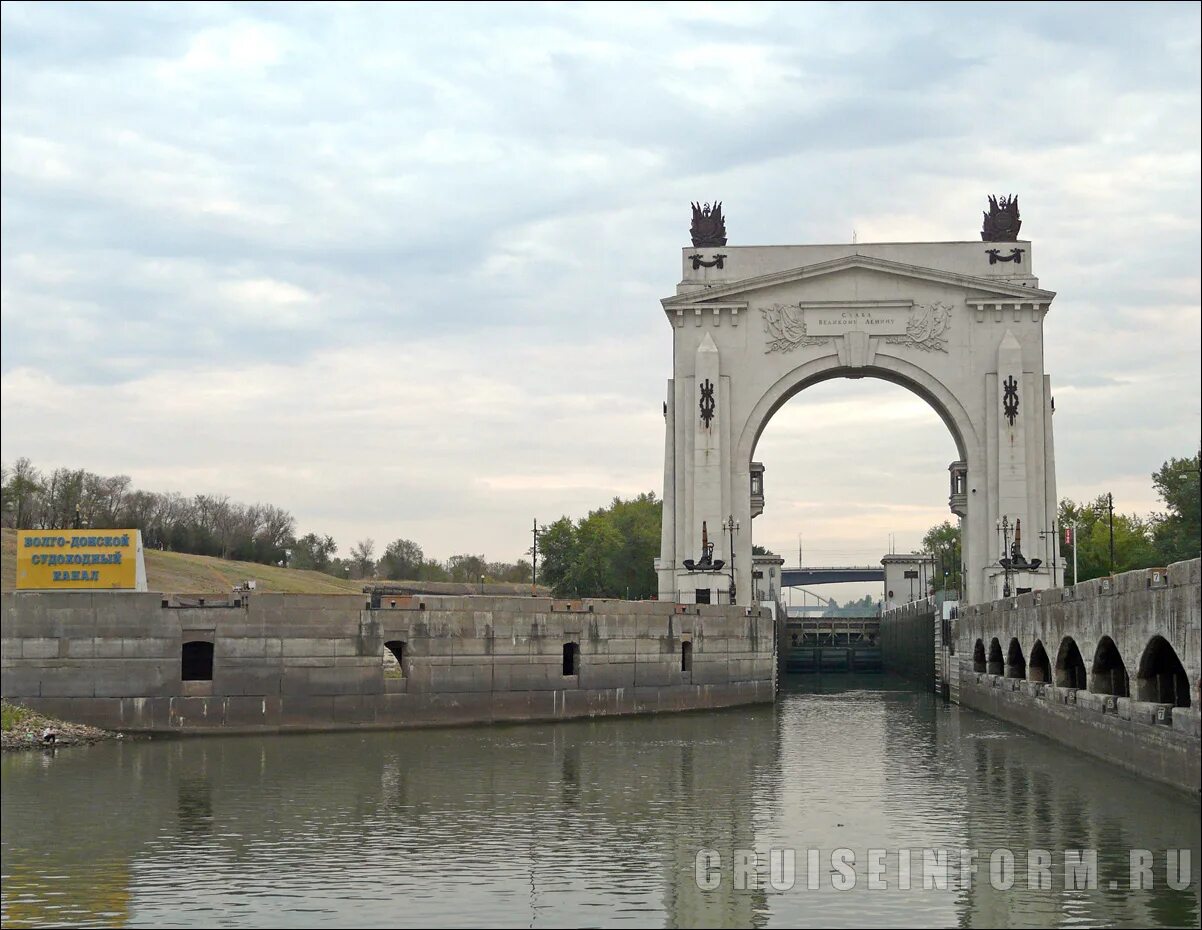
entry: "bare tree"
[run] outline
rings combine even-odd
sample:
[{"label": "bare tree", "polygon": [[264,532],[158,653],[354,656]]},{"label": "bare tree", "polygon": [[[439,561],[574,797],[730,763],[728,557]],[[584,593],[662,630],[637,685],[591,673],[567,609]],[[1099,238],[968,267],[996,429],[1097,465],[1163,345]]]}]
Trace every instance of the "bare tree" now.
[{"label": "bare tree", "polygon": [[356,543],[352,548],[350,554],[356,577],[361,578],[370,577],[374,572],[375,565],[374,560],[374,540],[367,538]]}]

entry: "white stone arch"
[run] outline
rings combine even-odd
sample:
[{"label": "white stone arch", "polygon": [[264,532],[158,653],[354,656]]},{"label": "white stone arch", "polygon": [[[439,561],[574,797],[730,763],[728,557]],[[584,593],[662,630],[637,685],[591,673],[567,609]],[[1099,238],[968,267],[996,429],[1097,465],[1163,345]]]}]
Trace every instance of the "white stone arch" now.
[{"label": "white stone arch", "polygon": [[[1014,593],[1057,583],[1061,559],[1051,553],[1057,502],[1051,420],[1054,406],[1043,364],[1043,324],[1054,293],[1041,289],[1031,270],[1031,244],[967,242],[699,248],[684,250],[677,294],[661,301],[673,331],[673,374],[665,404],[664,524],[658,568],[660,597],[688,601],[694,591],[720,599],[734,575],[740,603],[750,603],[752,518],[764,509],[764,469],[751,461],[762,431],[782,404],[811,385],[832,379],[871,377],[895,383],[923,399],[946,424],[959,456],[950,466],[949,508],[962,519],[965,598],[970,604],[1002,595],[1004,574]],[[1028,570],[1004,573],[995,527],[1006,519],[1011,527],[1021,519]],[[733,541],[719,528],[729,515],[745,528]],[[698,568],[707,544],[724,567]],[[1029,566],[1036,556],[1047,564]]]}]

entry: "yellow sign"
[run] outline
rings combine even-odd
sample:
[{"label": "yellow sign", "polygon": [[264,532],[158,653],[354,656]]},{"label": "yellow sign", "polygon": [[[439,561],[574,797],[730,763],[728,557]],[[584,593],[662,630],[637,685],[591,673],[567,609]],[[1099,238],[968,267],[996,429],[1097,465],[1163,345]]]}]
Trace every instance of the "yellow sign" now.
[{"label": "yellow sign", "polygon": [[140,530],[18,530],[16,586],[17,590],[146,590],[146,578]]}]

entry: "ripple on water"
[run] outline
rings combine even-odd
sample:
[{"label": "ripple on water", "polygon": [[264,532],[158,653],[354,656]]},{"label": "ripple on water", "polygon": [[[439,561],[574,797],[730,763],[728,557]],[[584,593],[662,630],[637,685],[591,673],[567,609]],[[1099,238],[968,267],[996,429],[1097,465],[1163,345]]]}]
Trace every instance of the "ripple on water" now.
[{"label": "ripple on water", "polygon": [[[830,678],[784,693],[777,705],[714,713],[511,727],[102,744],[45,758],[19,753],[3,758],[3,925],[331,925],[666,925],[1198,926],[1199,890],[1128,893],[1107,888],[1108,876],[1125,872],[1128,848],[1189,848],[1198,863],[1198,804],[985,717],[949,706],[889,678]],[[1026,849],[1098,848],[1103,887],[1094,891],[1002,892],[979,880],[971,888],[921,889],[921,850],[974,848],[987,855],[1000,846]],[[796,849],[797,883],[790,891],[732,889],[733,850]],[[704,847],[719,850],[725,865],[719,890],[701,892],[695,880],[696,853]],[[848,892],[832,888],[831,850],[854,851],[858,884]],[[868,889],[867,858],[870,849],[885,849],[887,890]],[[916,850],[915,890],[897,888],[898,849]],[[820,850],[818,889],[808,889],[808,849]]]}]

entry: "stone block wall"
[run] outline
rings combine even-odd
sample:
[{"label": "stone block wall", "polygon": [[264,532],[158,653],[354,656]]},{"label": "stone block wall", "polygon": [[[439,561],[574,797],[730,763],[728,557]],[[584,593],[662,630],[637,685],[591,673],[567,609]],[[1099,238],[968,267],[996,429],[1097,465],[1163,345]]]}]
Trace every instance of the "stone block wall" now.
[{"label": "stone block wall", "polygon": [[[560,601],[549,598],[434,596],[384,599],[376,610],[363,597],[253,594],[225,605],[179,606],[157,594],[23,593],[2,595],[2,696],[65,719],[129,731],[237,731],[391,727],[540,719],[712,708],[774,699],[773,628],[769,612],[754,608],[602,600]],[[211,679],[183,680],[184,643],[211,643]],[[572,670],[565,669],[565,648],[573,643]]]},{"label": "stone block wall", "polygon": [[[1073,588],[1051,589],[962,609],[954,624],[956,693],[961,704],[993,714],[1138,773],[1198,795],[1202,773],[1199,732],[1202,701],[1202,611],[1200,607],[1200,560],[1191,560],[1159,570],[1142,570],[1082,583]],[[1174,676],[1164,671],[1175,659],[1181,665]]]}]

